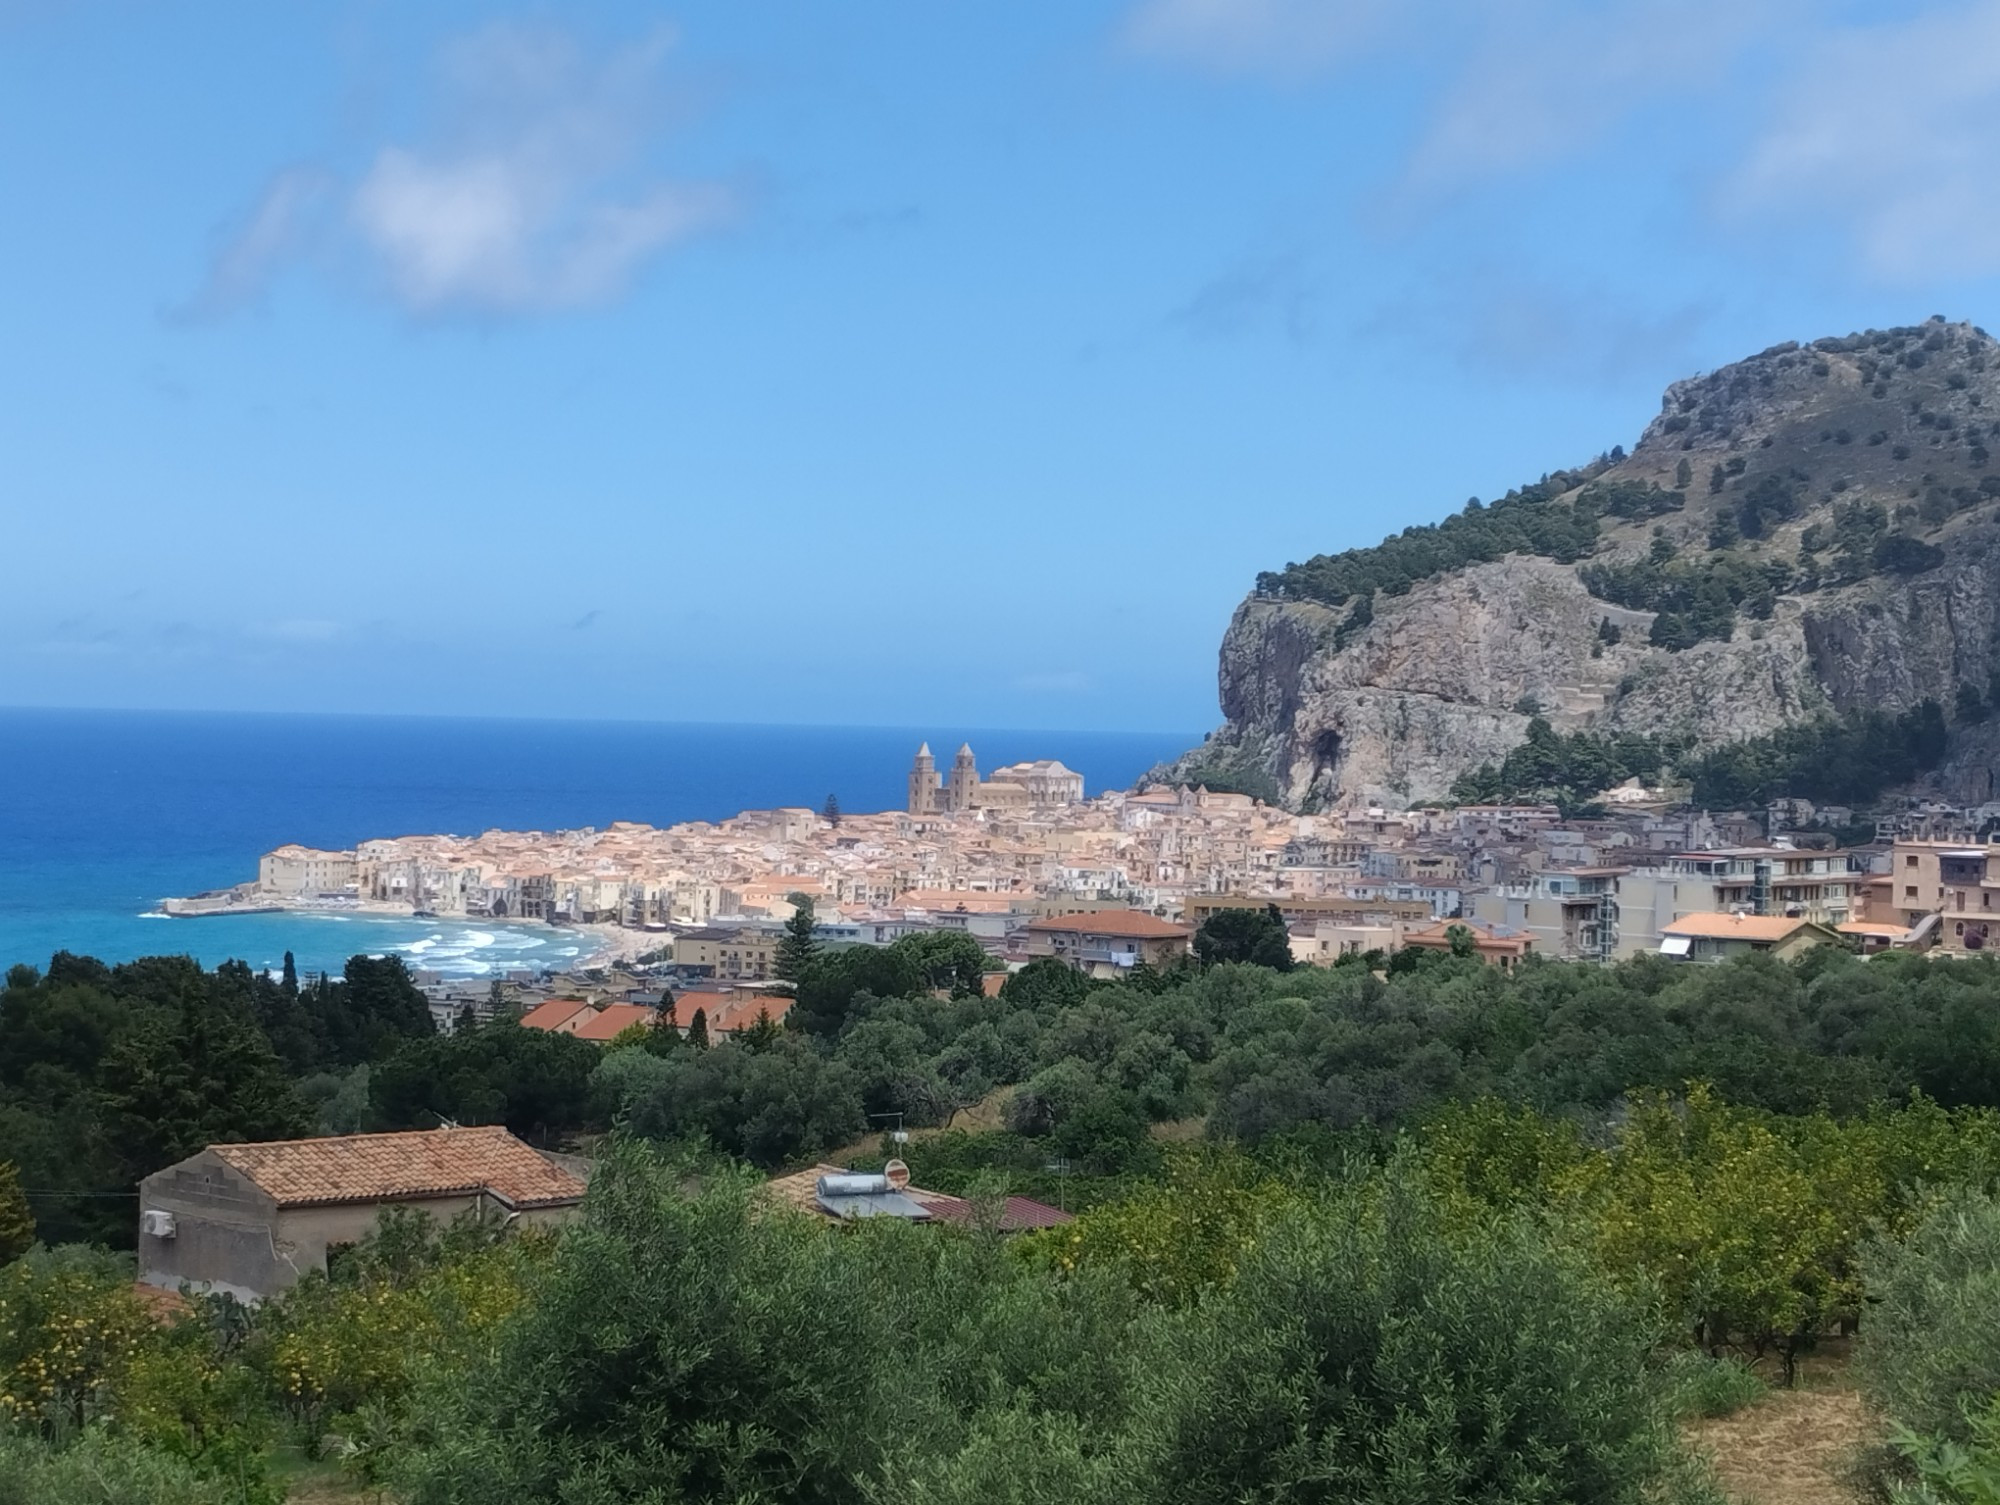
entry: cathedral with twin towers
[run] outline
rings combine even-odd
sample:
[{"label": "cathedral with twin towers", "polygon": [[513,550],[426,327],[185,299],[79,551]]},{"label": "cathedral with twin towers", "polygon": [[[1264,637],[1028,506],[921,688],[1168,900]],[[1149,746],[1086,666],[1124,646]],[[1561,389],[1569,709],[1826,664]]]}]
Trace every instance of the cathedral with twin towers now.
[{"label": "cathedral with twin towers", "polygon": [[919,749],[909,774],[907,811],[912,815],[952,814],[985,809],[1029,809],[1080,804],[1084,798],[1084,776],[1051,759],[1013,764],[997,769],[990,779],[982,780],[970,744],[962,744],[947,773],[940,774],[927,741]]}]

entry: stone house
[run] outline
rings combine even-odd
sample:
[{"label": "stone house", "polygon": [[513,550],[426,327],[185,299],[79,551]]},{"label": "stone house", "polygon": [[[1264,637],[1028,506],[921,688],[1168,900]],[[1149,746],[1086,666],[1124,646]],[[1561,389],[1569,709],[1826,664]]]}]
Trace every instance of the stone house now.
[{"label": "stone house", "polygon": [[154,1287],[228,1293],[249,1302],[286,1290],[311,1270],[325,1271],[329,1252],[367,1237],[386,1208],[418,1209],[443,1223],[471,1210],[536,1224],[566,1217],[583,1198],[584,1181],[501,1128],[492,1126],[213,1146],[147,1177],[140,1184],[139,1283]]}]

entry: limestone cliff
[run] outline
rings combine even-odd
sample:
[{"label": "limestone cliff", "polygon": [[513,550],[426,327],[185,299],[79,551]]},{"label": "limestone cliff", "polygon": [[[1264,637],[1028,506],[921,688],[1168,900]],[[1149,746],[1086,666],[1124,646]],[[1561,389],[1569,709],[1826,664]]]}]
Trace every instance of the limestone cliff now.
[{"label": "limestone cliff", "polygon": [[[1948,707],[1966,684],[1985,692],[2000,664],[2000,460],[2000,345],[1972,326],[1932,324],[1780,348],[1673,387],[1638,444],[1403,544],[1322,557],[1266,577],[1236,611],[1220,650],[1219,690],[1226,724],[1171,771],[1271,796],[1297,808],[1442,797],[1455,778],[1517,745],[1537,712],[1560,729],[1680,733],[1704,747],[1760,734],[1805,717],[1856,708],[1902,710],[1929,697]],[[1956,733],[1941,785],[1959,798],[1987,798],[1996,729],[1968,723]],[[1500,519],[1519,517],[1549,557],[1483,542]],[[1630,601],[1657,598],[1683,613],[1670,622]]]}]

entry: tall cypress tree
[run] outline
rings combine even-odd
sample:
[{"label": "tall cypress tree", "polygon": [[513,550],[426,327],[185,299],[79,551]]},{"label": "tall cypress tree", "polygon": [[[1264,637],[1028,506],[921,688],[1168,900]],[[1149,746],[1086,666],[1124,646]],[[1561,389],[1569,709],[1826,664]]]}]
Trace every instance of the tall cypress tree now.
[{"label": "tall cypress tree", "polygon": [[810,897],[799,891],[787,896],[794,907],[793,915],[785,922],[785,934],[778,947],[774,962],[774,969],[778,978],[796,984],[820,953],[820,945],[814,934],[816,920],[814,903]]}]

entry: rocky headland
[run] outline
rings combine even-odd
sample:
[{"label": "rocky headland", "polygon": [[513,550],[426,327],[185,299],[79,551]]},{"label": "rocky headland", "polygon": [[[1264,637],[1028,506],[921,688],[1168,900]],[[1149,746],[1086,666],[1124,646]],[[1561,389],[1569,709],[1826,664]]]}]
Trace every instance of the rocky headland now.
[{"label": "rocky headland", "polygon": [[[1225,725],[1171,768],[1172,775],[1259,794],[1295,808],[1411,803],[1445,796],[1457,778],[1520,745],[1535,715],[1560,730],[1665,734],[1708,749],[1812,718],[1864,710],[1899,712],[1931,699],[1948,710],[2000,691],[2000,458],[2000,344],[1972,325],[1934,322],[1778,348],[1667,389],[1660,414],[1633,445],[1372,549],[1323,556],[1265,575],[1236,611],[1220,648],[1219,686]],[[1990,798],[1996,724],[1971,713],[1955,717],[1949,755],[1935,776],[1942,792],[1961,801]]]}]

